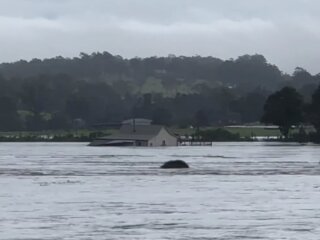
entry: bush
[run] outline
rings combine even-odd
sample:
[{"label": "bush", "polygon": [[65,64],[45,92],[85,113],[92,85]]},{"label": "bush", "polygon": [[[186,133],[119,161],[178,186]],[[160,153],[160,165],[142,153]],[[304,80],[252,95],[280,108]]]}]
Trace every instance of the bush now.
[{"label": "bush", "polygon": [[237,141],[241,140],[240,136],[241,135],[232,133],[224,129],[220,128],[216,129],[206,130],[199,131],[198,135],[201,140],[204,141]]}]

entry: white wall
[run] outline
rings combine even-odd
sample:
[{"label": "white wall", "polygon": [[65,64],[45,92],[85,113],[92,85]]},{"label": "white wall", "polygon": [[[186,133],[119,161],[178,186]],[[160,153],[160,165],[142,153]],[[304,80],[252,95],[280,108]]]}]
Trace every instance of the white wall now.
[{"label": "white wall", "polygon": [[177,146],[177,138],[169,134],[167,130],[165,128],[161,128],[161,129],[157,135],[153,138],[149,140],[149,146],[153,146],[155,147],[162,146],[164,140],[165,142],[165,146]]}]

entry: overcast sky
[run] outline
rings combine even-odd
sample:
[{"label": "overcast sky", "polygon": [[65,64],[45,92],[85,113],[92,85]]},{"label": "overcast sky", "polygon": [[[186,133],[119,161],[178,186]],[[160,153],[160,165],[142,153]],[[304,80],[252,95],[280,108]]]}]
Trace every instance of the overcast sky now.
[{"label": "overcast sky", "polygon": [[313,73],[320,73],[320,0],[315,0],[0,0],[0,62],[9,62],[21,59],[44,58],[58,56],[72,57],[78,56],[80,52],[90,53],[96,51],[105,51],[126,57],[165,56],[169,54],[184,55],[188,56],[193,55],[212,56],[224,59],[234,58],[244,54],[262,54],[272,63],[277,65],[285,72],[292,73],[296,66],[302,67]]}]

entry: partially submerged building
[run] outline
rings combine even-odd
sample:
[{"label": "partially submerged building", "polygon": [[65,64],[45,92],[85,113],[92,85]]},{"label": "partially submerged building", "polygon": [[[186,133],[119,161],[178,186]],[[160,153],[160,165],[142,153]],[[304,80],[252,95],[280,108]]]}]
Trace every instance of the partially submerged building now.
[{"label": "partially submerged building", "polygon": [[148,146],[152,147],[165,146],[178,146],[178,138],[169,132],[164,126],[158,125],[152,125],[150,120],[144,119],[129,119],[131,120],[124,121],[118,133],[112,135],[99,138],[93,141],[90,145],[93,146]]}]

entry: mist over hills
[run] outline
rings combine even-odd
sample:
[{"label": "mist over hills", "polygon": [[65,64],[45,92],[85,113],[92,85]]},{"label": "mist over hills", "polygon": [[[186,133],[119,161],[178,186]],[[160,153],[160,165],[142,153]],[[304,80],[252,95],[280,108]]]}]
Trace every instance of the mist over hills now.
[{"label": "mist over hills", "polygon": [[[242,123],[259,121],[265,99],[272,92],[284,86],[294,86],[308,100],[313,92],[320,82],[320,74],[312,75],[298,66],[292,75],[281,72],[278,67],[270,63],[261,55],[244,55],[235,59],[223,60],[213,57],[187,56],[176,56],[139,58],[125,59],[107,52],[90,54],[81,53],[79,57],[71,58],[57,57],[43,60],[35,59],[28,61],[21,60],[13,63],[0,63],[0,95],[2,102],[0,107],[2,126],[2,130],[29,129],[53,129],[68,128],[72,126],[75,119],[82,119],[85,126],[91,126],[98,123],[114,121],[119,121],[132,116],[150,118],[159,124],[186,126],[194,123],[196,113],[202,112],[204,124],[211,125],[234,123]],[[11,122],[7,119],[16,119]]]},{"label": "mist over hills", "polygon": [[172,88],[175,88],[176,92],[187,93],[196,92],[203,87],[207,87],[212,88],[222,86],[227,87],[238,88],[245,91],[260,88],[273,90],[284,84],[291,84],[299,86],[307,84],[318,83],[320,74],[313,76],[305,70],[301,68],[297,68],[293,76],[281,72],[277,66],[271,64],[261,55],[245,55],[237,58],[224,61],[219,58],[194,56],[190,57],[169,55],[168,57],[157,57],[125,59],[120,56],[114,56],[107,52],[102,53],[93,53],[89,55],[82,52],[79,57],[69,58],[58,57],[42,60],[38,59],[34,59],[28,62],[23,60],[12,63],[4,63],[0,64],[0,71],[4,77],[9,78],[15,77],[24,78],[42,75],[66,74],[72,77],[80,80],[105,82],[118,88],[123,84],[121,91],[139,91],[145,93],[149,91],[171,95]]}]

